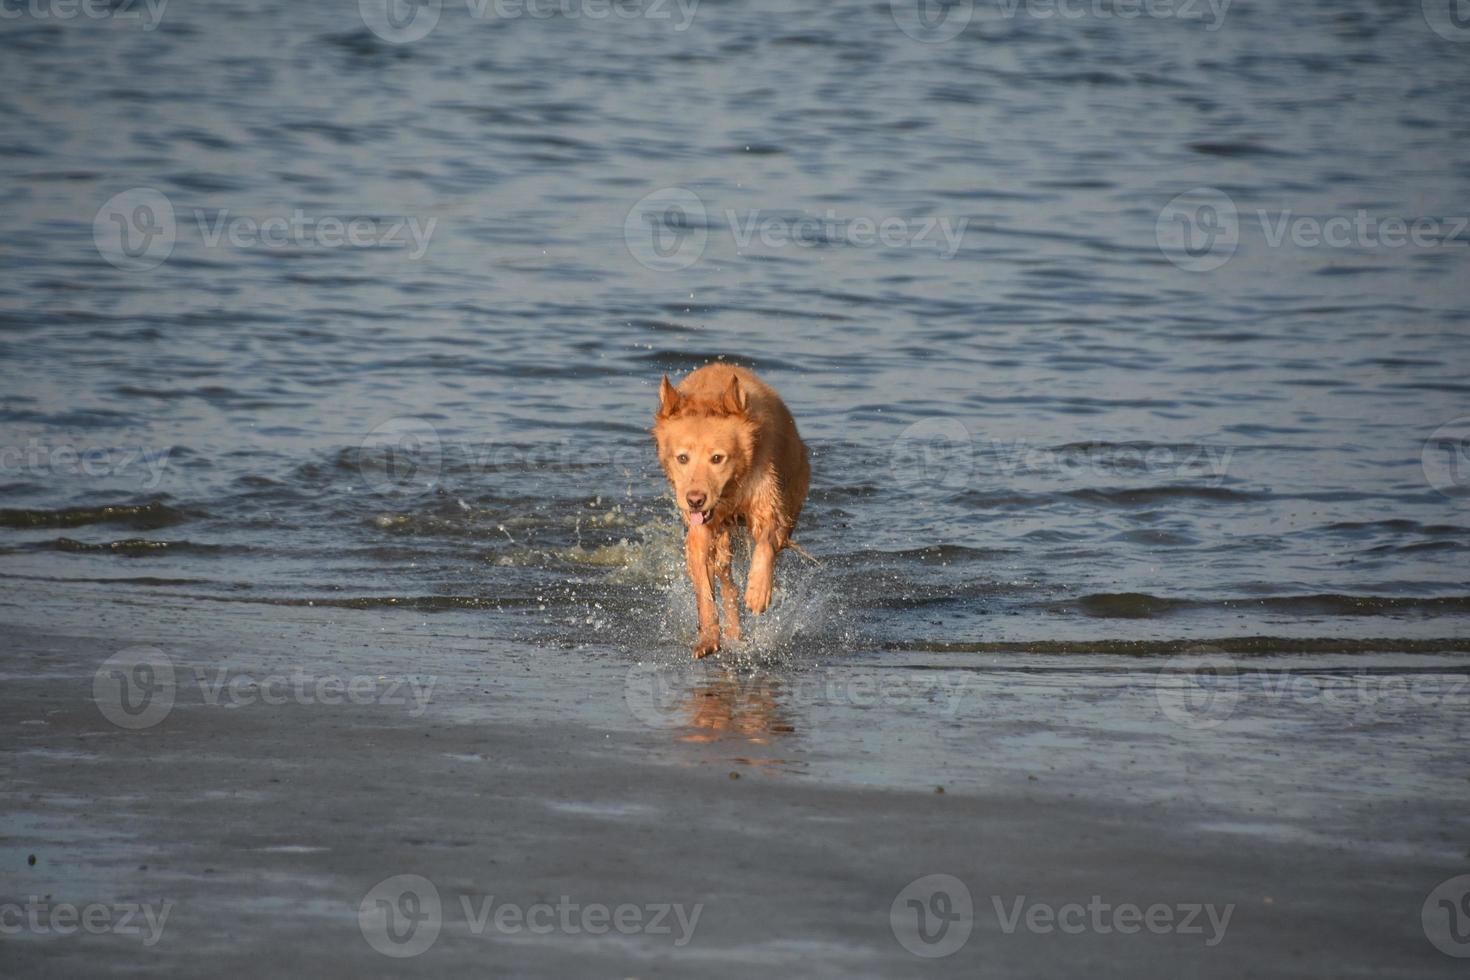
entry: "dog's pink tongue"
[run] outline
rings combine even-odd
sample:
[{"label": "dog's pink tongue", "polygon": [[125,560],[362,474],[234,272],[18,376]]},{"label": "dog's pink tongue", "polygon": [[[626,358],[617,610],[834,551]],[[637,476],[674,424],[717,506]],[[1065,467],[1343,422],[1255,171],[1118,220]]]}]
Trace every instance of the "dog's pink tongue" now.
[{"label": "dog's pink tongue", "polygon": [[703,511],[689,511],[690,523],[693,525],[703,525],[705,518]]}]

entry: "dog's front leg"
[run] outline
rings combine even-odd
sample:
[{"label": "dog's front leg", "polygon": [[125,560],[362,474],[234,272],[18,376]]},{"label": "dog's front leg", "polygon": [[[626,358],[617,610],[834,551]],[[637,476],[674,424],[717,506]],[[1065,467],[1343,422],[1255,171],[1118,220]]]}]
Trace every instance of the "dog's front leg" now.
[{"label": "dog's front leg", "polygon": [[713,537],[708,526],[691,524],[686,537],[686,561],[689,575],[694,588],[698,614],[698,636],[693,647],[693,655],[697,660],[719,650],[719,626],[713,590],[712,564],[713,554]]},{"label": "dog's front leg", "polygon": [[714,569],[718,580],[723,618],[723,640],[734,643],[742,639],[740,621],[739,597],[736,584],[731,573],[732,553],[731,531],[727,523],[714,538]]},{"label": "dog's front leg", "polygon": [[752,613],[761,614],[768,608],[771,598],[773,585],[774,563],[776,551],[773,534],[758,532],[754,526],[752,532],[753,544],[752,555],[745,596],[745,603]]}]

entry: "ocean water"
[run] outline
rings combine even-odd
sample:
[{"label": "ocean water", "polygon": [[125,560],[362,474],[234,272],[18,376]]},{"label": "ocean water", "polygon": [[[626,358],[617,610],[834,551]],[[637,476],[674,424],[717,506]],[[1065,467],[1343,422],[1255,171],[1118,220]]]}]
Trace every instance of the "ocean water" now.
[{"label": "ocean water", "polygon": [[906,650],[954,654],[1372,651],[1406,656],[1470,644],[1470,229],[1469,29],[1430,2],[1196,3],[1188,16],[1127,15],[1125,5],[833,3],[444,3],[388,21],[372,2],[118,5],[65,17],[43,4],[0,20],[0,573],[12,612],[42,607],[64,628],[69,608],[154,601],[332,607],[346,624],[363,610],[471,611],[482,636],[674,660],[693,638],[678,519],[647,436],[659,381],[720,357],[752,367],[784,394],[812,451],[814,483],[796,538],[817,561],[782,555],[775,608],[751,628],[750,655]]}]

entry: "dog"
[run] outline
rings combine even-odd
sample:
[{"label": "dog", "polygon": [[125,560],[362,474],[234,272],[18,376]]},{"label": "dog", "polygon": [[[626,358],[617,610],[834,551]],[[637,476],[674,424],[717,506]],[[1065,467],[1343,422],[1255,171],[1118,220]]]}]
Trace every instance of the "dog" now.
[{"label": "dog", "polygon": [[[749,370],[716,362],[693,371],[676,386],[663,376],[652,433],[661,463],[687,527],[684,553],[698,608],[698,635],[692,650],[696,660],[719,650],[721,639],[737,643],[741,637],[739,600],[731,571],[733,526],[744,525],[752,540],[752,554],[743,601],[754,615],[766,611],[771,599],[776,554],[788,547],[811,480],[808,453],[790,413],[778,394]],[[714,580],[718,581],[725,622],[722,631],[714,598]]]}]

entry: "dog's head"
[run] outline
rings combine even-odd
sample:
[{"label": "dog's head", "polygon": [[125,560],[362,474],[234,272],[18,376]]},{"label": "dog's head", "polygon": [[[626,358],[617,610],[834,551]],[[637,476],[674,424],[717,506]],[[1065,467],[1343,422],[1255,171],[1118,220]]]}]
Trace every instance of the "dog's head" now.
[{"label": "dog's head", "polygon": [[673,486],[677,504],[684,510],[691,525],[702,525],[712,520],[717,506],[750,469],[754,448],[756,426],[747,413],[747,398],[734,377],[729,386],[715,401],[681,395],[665,375],[660,385],[660,403],[652,430],[661,464]]}]

